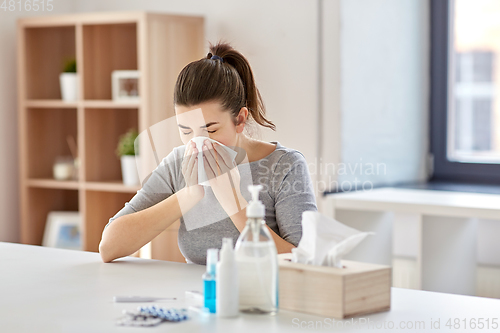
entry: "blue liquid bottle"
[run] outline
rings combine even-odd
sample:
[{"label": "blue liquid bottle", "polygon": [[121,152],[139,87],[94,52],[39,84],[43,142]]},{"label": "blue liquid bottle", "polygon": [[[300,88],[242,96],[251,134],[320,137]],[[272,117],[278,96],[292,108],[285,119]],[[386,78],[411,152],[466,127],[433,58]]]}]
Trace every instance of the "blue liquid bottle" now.
[{"label": "blue liquid bottle", "polygon": [[202,276],[204,283],[204,307],[208,308],[210,313],[216,313],[216,266],[218,259],[218,249],[207,249],[207,260],[206,271]]}]

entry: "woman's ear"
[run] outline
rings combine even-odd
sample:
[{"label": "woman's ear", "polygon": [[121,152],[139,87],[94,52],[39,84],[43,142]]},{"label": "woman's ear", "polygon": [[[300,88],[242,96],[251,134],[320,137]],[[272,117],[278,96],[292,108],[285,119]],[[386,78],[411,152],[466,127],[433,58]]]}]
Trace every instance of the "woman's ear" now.
[{"label": "woman's ear", "polygon": [[236,132],[238,133],[242,133],[244,129],[246,121],[248,117],[248,110],[246,107],[242,107],[240,110],[238,115],[236,119]]}]

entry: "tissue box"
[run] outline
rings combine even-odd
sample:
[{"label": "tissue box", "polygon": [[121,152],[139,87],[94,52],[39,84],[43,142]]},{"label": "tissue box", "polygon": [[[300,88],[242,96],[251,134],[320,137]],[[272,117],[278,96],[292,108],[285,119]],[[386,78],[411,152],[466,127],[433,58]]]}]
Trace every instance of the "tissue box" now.
[{"label": "tissue box", "polygon": [[391,298],[392,272],[391,267],[387,266],[346,260],[341,260],[343,268],[309,265],[291,262],[291,253],[278,255],[279,267],[279,308],[287,310],[331,317],[338,319],[389,310]]}]

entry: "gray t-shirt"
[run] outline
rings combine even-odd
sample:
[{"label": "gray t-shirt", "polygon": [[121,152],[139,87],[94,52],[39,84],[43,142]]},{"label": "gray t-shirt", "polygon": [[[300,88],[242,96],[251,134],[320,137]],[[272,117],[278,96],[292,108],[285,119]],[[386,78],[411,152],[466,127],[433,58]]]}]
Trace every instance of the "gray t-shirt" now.
[{"label": "gray t-shirt", "polygon": [[[293,245],[297,246],[302,235],[302,228],[301,224],[302,212],[310,210],[317,211],[316,201],[308,168],[305,158],[299,151],[282,146],[278,141],[271,141],[276,144],[275,150],[265,158],[238,166],[240,173],[250,170],[251,174],[250,180],[255,185],[259,184],[264,185],[259,198],[265,206],[265,220],[268,226],[281,237]],[[204,187],[206,200],[213,199],[205,202],[205,198],[180,218],[180,227],[178,233],[178,245],[187,262],[205,265],[207,248],[221,248],[223,238],[228,237],[232,238],[235,245],[240,233],[232,221],[217,202],[210,187]],[[137,193],[117,214],[111,218],[105,228],[115,219],[121,216],[139,211],[155,205],[186,186],[181,168],[185,145],[175,148],[166,156]],[[251,196],[246,186],[241,186],[241,194],[250,203]]]}]

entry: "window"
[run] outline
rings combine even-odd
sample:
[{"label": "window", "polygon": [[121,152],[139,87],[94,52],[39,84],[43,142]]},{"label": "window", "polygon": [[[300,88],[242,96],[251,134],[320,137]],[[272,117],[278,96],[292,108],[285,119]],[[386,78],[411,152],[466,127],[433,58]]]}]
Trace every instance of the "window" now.
[{"label": "window", "polygon": [[500,184],[500,0],[431,0],[431,151],[434,157],[434,180],[463,181],[483,182]]}]

